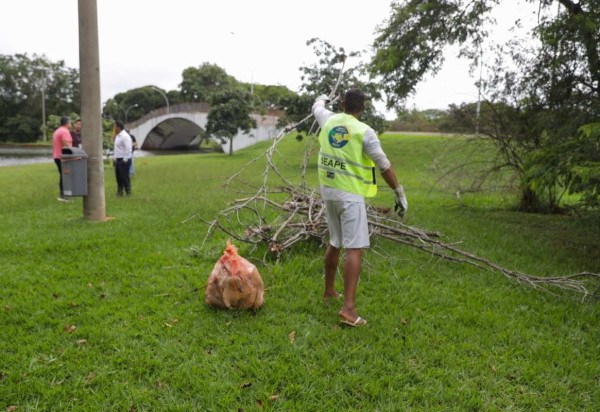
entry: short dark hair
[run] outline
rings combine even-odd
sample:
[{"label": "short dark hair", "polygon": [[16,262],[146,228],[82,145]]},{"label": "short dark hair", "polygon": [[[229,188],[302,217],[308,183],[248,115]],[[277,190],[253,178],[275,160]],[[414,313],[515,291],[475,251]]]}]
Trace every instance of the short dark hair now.
[{"label": "short dark hair", "polygon": [[365,106],[365,94],[359,89],[354,88],[346,91],[343,102],[344,102],[344,108],[345,112],[350,113],[357,113],[363,111]]},{"label": "short dark hair", "polygon": [[64,126],[70,123],[71,119],[67,116],[62,116],[60,120],[60,125],[63,126]]},{"label": "short dark hair", "polygon": [[123,122],[119,121],[121,120],[116,120],[115,123],[116,126],[122,130],[124,130],[124,126]]}]

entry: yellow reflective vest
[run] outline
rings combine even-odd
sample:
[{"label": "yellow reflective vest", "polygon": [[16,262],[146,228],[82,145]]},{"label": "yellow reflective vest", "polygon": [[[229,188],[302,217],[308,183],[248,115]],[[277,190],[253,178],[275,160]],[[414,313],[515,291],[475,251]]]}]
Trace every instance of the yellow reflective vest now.
[{"label": "yellow reflective vest", "polygon": [[375,169],[375,163],[363,152],[363,137],[365,132],[369,127],[351,115],[344,113],[340,113],[329,117],[323,126],[318,138],[320,146],[320,150],[318,158],[318,168],[320,184],[368,197],[374,197],[377,192]]}]

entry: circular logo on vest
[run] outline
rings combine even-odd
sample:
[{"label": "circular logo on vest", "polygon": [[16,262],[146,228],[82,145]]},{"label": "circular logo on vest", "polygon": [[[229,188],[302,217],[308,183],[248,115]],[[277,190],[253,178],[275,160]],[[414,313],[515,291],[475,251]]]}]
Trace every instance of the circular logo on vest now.
[{"label": "circular logo on vest", "polygon": [[331,129],[328,136],[331,146],[337,148],[341,148],[347,144],[350,138],[349,132],[347,128],[343,126],[338,126]]}]

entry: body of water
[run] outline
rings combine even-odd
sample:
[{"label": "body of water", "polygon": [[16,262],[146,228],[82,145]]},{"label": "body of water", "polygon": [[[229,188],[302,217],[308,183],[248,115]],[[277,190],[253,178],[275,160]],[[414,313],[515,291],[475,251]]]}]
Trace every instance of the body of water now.
[{"label": "body of water", "polygon": [[[54,163],[52,155],[52,149],[48,147],[8,146],[0,146],[0,167],[5,166],[23,165],[37,163]],[[136,158],[140,157],[160,155],[189,154],[205,152],[192,150],[186,151],[178,151],[168,150],[156,151],[136,150],[134,154]]]},{"label": "body of water", "polygon": [[52,149],[48,147],[36,147],[4,146],[0,146],[0,166],[10,166],[37,163],[53,163]]}]

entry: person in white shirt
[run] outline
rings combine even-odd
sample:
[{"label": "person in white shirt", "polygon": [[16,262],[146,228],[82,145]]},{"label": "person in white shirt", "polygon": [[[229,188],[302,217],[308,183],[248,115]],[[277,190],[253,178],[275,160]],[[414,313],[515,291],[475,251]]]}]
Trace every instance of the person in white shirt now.
[{"label": "person in white shirt", "polygon": [[365,106],[365,94],[357,89],[350,89],[345,94],[341,105],[343,113],[333,113],[325,107],[329,98],[325,95],[319,96],[313,104],[312,111],[321,128],[318,139],[320,146],[318,165],[318,170],[321,187],[321,196],[325,204],[330,239],[324,260],[325,282],[324,301],[341,296],[334,288],[335,277],[339,263],[340,249],[344,247],[343,272],[344,290],[342,307],[339,312],[340,322],[350,326],[364,326],[368,322],[357,314],[355,296],[360,275],[363,249],[369,247],[368,221],[364,198],[374,196],[377,191],[375,166],[384,180],[394,190],[396,211],[403,217],[408,207],[403,188],[398,182],[395,172],[381,147],[380,141],[372,128],[359,120]]},{"label": "person in white shirt", "polygon": [[124,129],[124,124],[120,121],[116,121],[114,126],[116,134],[114,142],[113,164],[115,168],[116,179],[117,183],[117,196],[123,196],[124,192],[127,196],[131,195],[131,185],[129,171],[131,165],[132,147],[132,140],[128,133]]}]

